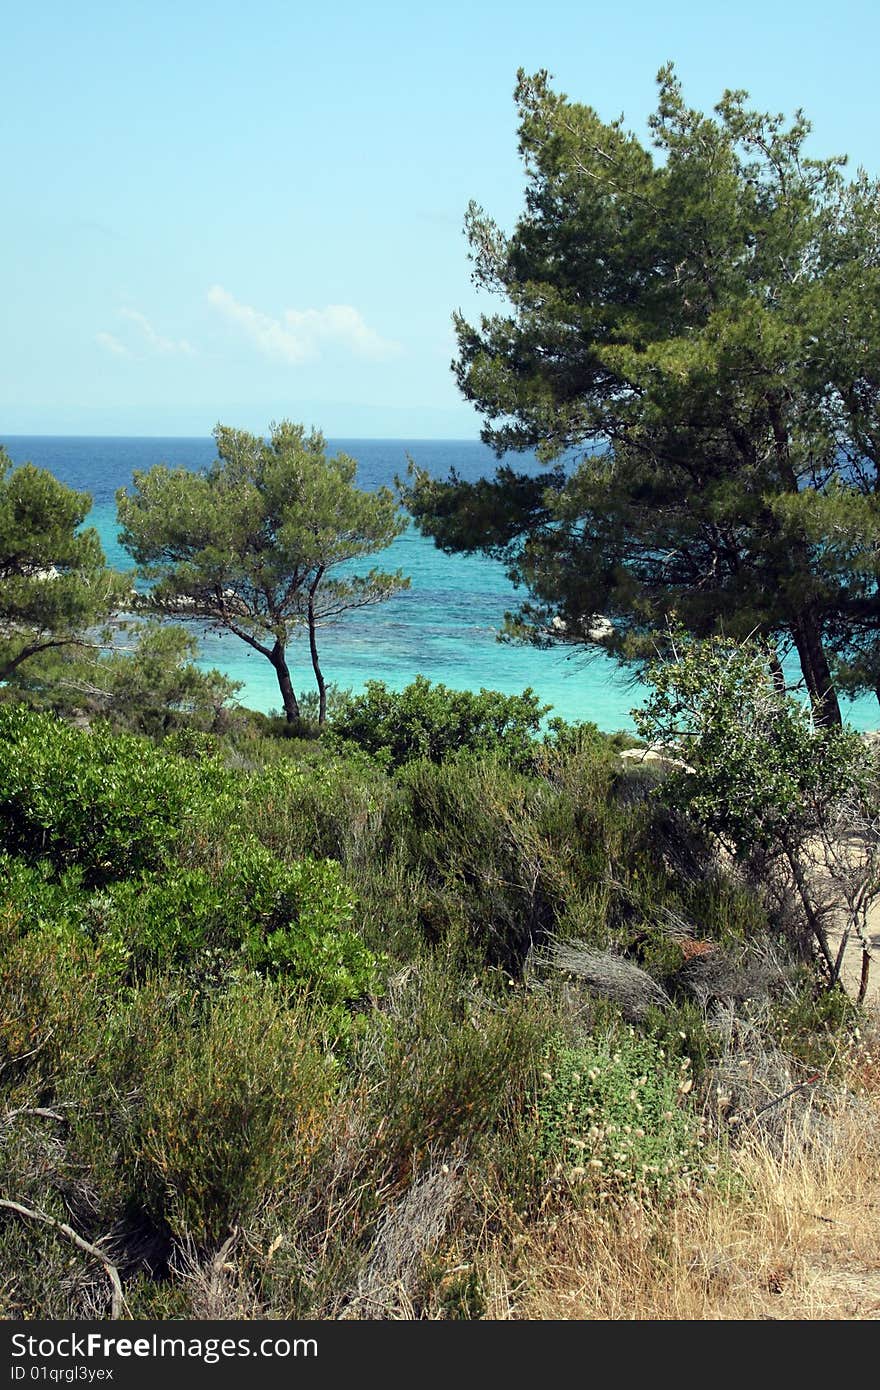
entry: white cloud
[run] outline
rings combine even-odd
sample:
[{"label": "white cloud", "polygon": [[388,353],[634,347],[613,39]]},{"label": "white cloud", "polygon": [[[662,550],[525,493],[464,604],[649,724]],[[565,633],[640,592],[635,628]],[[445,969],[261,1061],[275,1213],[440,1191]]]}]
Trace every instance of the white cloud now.
[{"label": "white cloud", "polygon": [[267,357],[291,365],[299,365],[319,357],[325,345],[340,347],[355,356],[374,361],[386,360],[399,352],[399,345],[383,338],[369,327],[358,310],[348,305],[329,305],[323,309],[287,310],[278,319],[237,301],[223,286],[215,285],[208,293],[208,302],[236,327]]},{"label": "white cloud", "polygon": [[298,366],[312,356],[306,345],[278,321],[246,305],[237,302],[232,295],[220,286],[215,286],[208,292],[208,301],[231,323],[236,326],[268,357]]},{"label": "white cloud", "polygon": [[145,355],[171,355],[194,356],[196,351],[186,339],[174,340],[161,335],[143,313],[129,308],[122,308],[117,316],[131,327],[121,336],[103,331],[96,334],[97,343],[111,354],[121,357],[135,357]]},{"label": "white cloud", "polygon": [[113,335],[106,332],[100,332],[96,334],[96,341],[106,350],[115,355],[128,357],[130,354],[128,348]]},{"label": "white cloud", "polygon": [[174,340],[165,337],[157,332],[146,316],[138,311],[126,308],[120,311],[120,316],[135,326],[147,347],[153,352],[164,355],[176,354],[190,356],[194,355],[194,349],[186,339]]}]

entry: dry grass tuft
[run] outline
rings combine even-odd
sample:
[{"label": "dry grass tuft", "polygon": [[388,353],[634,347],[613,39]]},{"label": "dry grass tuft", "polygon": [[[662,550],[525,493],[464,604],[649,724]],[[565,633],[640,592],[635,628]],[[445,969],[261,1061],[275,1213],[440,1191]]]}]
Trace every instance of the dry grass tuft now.
[{"label": "dry grass tuft", "polygon": [[648,973],[614,952],[594,950],[586,942],[575,940],[554,940],[550,942],[543,959],[549,964],[581,981],[595,995],[615,1001],[620,1006],[626,1020],[634,1023],[643,1022],[652,1006],[666,1006],[670,1001],[662,988]]}]

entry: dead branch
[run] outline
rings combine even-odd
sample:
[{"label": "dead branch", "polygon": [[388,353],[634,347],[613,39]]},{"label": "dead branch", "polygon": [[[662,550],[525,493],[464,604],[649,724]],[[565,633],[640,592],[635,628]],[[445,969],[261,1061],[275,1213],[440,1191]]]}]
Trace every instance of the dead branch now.
[{"label": "dead branch", "polygon": [[814,1085],[820,1078],[820,1073],[816,1073],[803,1081],[796,1084],[746,1115],[734,1119],[730,1126],[731,1131],[753,1121],[761,1115],[810,1086]]},{"label": "dead branch", "polygon": [[24,1218],[47,1225],[57,1231],[82,1251],[98,1261],[103,1266],[111,1285],[111,1318],[118,1319],[121,1315],[124,1301],[120,1276],[117,1268],[103,1251],[83,1238],[67,1224],[59,1221],[45,1213],[12,1200],[0,1198],[0,1208],[8,1210]]},{"label": "dead branch", "polygon": [[32,1106],[23,1106],[6,1112],[0,1119],[0,1124],[4,1127],[20,1116],[31,1116],[63,1122],[66,1117],[58,1111],[46,1107]]}]

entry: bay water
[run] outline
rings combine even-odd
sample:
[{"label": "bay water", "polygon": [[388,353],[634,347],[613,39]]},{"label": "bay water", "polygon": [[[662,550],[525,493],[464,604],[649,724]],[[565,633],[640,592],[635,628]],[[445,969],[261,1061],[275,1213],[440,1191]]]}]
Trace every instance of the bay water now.
[{"label": "bay water", "polygon": [[[600,653],[592,654],[562,646],[546,651],[496,640],[506,611],[514,610],[526,595],[514,589],[499,562],[480,556],[446,556],[412,526],[386,550],[364,559],[355,569],[403,569],[412,586],[381,605],[350,613],[318,634],[325,678],[342,689],[362,690],[368,679],[379,679],[399,690],[419,674],[457,689],[494,689],[511,694],[530,686],[554,713],[571,720],[591,720],[604,730],[633,729],[631,710],[645,695],[634,675]],[[160,464],[197,469],[209,466],[216,454],[212,438],[8,436],[1,440],[13,461],[46,468],[65,484],[89,493],[94,501],[89,521],[98,530],[109,564],[121,569],[132,568],[132,559],[119,544],[115,500],[116,489],[131,485],[133,472]],[[393,484],[394,476],[406,473],[408,458],[434,475],[444,477],[453,466],[465,481],[492,475],[498,460],[480,441],[328,440],[329,452],[343,451],[358,461],[357,485],[367,488]],[[265,659],[232,635],[201,633],[201,666],[218,668],[241,684],[240,702],[266,713],[281,705],[274,672]],[[290,647],[289,664],[297,691],[314,689],[305,634]],[[860,730],[880,725],[876,700],[866,698],[846,704],[845,717]],[[519,469],[529,464],[518,455],[512,460]]]}]

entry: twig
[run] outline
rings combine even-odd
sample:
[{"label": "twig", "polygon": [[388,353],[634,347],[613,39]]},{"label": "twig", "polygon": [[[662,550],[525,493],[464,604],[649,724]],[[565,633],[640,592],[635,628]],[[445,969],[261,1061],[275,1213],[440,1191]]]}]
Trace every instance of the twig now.
[{"label": "twig", "polygon": [[45,1224],[56,1230],[84,1252],[100,1262],[106,1273],[112,1287],[111,1304],[111,1318],[117,1319],[121,1316],[123,1301],[122,1286],[118,1270],[103,1251],[80,1236],[68,1225],[44,1213],[12,1200],[0,1198],[0,1207],[13,1212],[27,1219]]},{"label": "twig", "polygon": [[871,957],[869,949],[863,946],[861,965],[860,983],[856,1002],[859,1007],[863,1006],[867,993],[869,980]]},{"label": "twig", "polygon": [[52,1027],[47,1035],[39,1044],[29,1051],[12,1058],[0,1065],[0,1075],[5,1070],[37,1055],[46,1046],[56,1031],[55,1027]]},{"label": "twig", "polygon": [[233,1267],[228,1262],[228,1258],[235,1244],[239,1234],[238,1226],[233,1226],[230,1234],[212,1259],[208,1291],[208,1307],[209,1315],[215,1318],[220,1316],[220,1309],[225,1272]]},{"label": "twig", "polygon": [[736,1118],[731,1122],[730,1129],[732,1130],[752,1121],[765,1112],[789,1098],[799,1091],[815,1084],[820,1078],[821,1073],[815,1073],[814,1075],[799,1083],[767,1102],[750,1113],[740,1118]]},{"label": "twig", "polygon": [[0,1125],[6,1126],[19,1116],[34,1116],[63,1122],[66,1117],[58,1111],[44,1107],[38,1107],[23,1106],[6,1112],[0,1119]]}]

